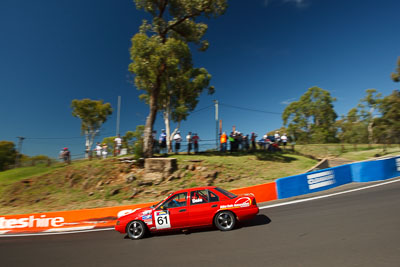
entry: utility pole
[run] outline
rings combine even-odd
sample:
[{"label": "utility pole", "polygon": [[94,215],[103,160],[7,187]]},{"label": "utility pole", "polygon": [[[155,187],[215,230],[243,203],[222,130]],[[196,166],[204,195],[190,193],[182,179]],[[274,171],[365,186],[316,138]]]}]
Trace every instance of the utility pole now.
[{"label": "utility pole", "polygon": [[219,121],[218,116],[219,118],[218,109],[218,100],[214,100],[215,108],[215,113],[216,129],[216,151],[220,150],[219,149],[219,136],[218,131]]},{"label": "utility pole", "polygon": [[22,149],[23,139],[24,141],[25,137],[18,136],[17,138],[19,139],[18,144],[16,159],[16,162],[15,164],[18,168],[20,165],[20,161]]},{"label": "utility pole", "polygon": [[118,101],[117,116],[116,134],[117,137],[119,133],[120,123],[120,112],[121,100],[121,96],[118,96]]}]

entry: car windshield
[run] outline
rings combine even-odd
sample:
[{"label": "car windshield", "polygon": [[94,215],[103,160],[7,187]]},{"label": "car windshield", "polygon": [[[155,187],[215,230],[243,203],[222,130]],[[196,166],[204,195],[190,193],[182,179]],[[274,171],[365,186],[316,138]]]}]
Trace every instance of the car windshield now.
[{"label": "car windshield", "polygon": [[226,196],[230,198],[231,199],[238,197],[234,194],[230,192],[220,188],[217,187],[214,189]]},{"label": "car windshield", "polygon": [[158,206],[169,197],[173,194],[171,193],[169,194],[164,198],[156,204],[151,206],[150,208],[154,208]]}]

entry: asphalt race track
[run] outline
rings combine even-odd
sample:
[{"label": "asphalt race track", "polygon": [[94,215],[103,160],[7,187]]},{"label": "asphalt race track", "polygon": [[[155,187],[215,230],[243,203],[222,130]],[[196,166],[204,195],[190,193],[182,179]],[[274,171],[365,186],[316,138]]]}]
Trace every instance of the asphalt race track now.
[{"label": "asphalt race track", "polygon": [[400,266],[400,181],[381,186],[316,200],[284,206],[262,209],[256,219],[238,229],[228,232],[222,232],[211,229],[193,232],[189,234],[178,233],[155,236],[141,240],[133,241],[114,231],[107,231],[60,235],[21,237],[0,237],[0,260],[2,266],[126,266],[258,266]]}]

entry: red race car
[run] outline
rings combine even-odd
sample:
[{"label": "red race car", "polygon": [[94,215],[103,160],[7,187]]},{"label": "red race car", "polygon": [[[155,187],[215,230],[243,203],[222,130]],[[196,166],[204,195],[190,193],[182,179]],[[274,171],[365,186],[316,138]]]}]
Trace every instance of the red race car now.
[{"label": "red race car", "polygon": [[238,196],[220,188],[213,186],[208,186],[181,190],[174,192],[157,204],[148,208],[138,209],[131,213],[118,218],[115,228],[118,232],[126,234],[132,239],[140,239],[148,232],[153,233],[163,231],[203,227],[215,225],[218,229],[225,231],[232,230],[237,221],[252,219],[259,211],[254,194],[247,194]]}]

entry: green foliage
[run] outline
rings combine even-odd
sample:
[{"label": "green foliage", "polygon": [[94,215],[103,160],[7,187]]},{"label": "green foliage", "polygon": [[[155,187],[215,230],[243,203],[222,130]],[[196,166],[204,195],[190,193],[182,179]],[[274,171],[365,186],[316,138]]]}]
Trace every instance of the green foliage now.
[{"label": "green foliage", "polygon": [[374,117],[376,117],[375,112],[376,112],[381,101],[381,93],[378,93],[376,89],[367,89],[366,91],[367,95],[362,99],[361,99],[359,104],[358,107],[360,110],[360,117],[366,126],[368,133],[368,140],[369,144],[375,143],[374,142],[373,136],[374,126]]},{"label": "green foliage", "polygon": [[[227,5],[225,0],[135,0],[136,7],[150,13],[152,17],[152,22],[144,20],[138,34],[133,35],[130,53],[132,62],[129,66],[129,71],[135,75],[135,86],[145,94],[139,97],[146,100],[151,110],[145,124],[144,148],[146,156],[152,156],[152,144],[151,135],[157,112],[160,108],[167,111],[168,116],[172,115],[174,120],[180,120],[185,119],[189,111],[194,109],[197,103],[197,98],[203,89],[208,86],[211,77],[205,69],[197,69],[193,67],[189,43],[195,43],[202,52],[208,47],[208,42],[202,39],[207,29],[207,24],[195,20],[198,16],[216,17],[224,13]],[[210,86],[209,92],[214,91]]]},{"label": "green foliage", "polygon": [[302,95],[299,101],[293,102],[286,107],[282,116],[284,124],[288,126],[288,134],[295,137],[295,141],[307,143],[319,143],[336,142],[336,132],[335,121],[337,117],[332,104],[336,99],[332,97],[329,92],[318,87],[311,87],[306,93]]},{"label": "green foliage", "polygon": [[15,148],[15,144],[13,142],[9,141],[0,141],[0,171],[3,171],[7,169],[12,165],[15,164],[16,156],[17,156],[17,152]]},{"label": "green foliage", "polygon": [[397,63],[397,67],[394,73],[391,73],[391,77],[393,81],[398,82],[400,81],[400,57],[398,57]]},{"label": "green foliage", "polygon": [[102,124],[106,121],[108,116],[112,114],[111,104],[107,103],[103,104],[103,100],[96,100],[86,99],[78,100],[76,99],[71,102],[71,106],[73,110],[72,115],[81,119],[81,127],[82,133],[97,131],[99,130]]},{"label": "green foliage", "polygon": [[115,144],[114,139],[117,137],[115,136],[110,136],[112,137],[107,137],[103,138],[102,142],[100,143],[105,144],[107,145],[107,149],[108,153],[112,155],[113,153]]},{"label": "green foliage", "polygon": [[336,125],[338,129],[338,137],[342,143],[358,144],[367,143],[368,141],[368,135],[367,126],[363,120],[362,122],[361,115],[357,108],[353,108],[348,112],[347,116],[343,116],[342,119],[337,121]]},{"label": "green foliage", "polygon": [[139,158],[143,157],[143,141],[144,125],[138,125],[135,131],[127,131],[123,137],[122,136],[123,142],[123,146],[127,148],[129,153],[133,153],[135,156],[135,158]]}]

